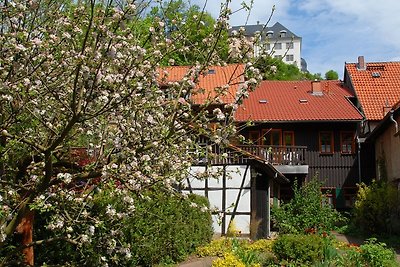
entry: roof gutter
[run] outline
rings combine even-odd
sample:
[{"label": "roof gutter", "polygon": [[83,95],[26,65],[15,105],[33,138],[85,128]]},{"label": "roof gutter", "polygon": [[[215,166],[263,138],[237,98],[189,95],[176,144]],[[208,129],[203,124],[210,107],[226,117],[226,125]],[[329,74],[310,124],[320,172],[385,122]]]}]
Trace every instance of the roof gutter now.
[{"label": "roof gutter", "polygon": [[394,115],[394,111],[392,109],[390,112],[390,120],[394,122],[395,126],[395,135],[397,135],[399,131],[398,127],[398,123],[397,122],[394,118],[393,113]]}]

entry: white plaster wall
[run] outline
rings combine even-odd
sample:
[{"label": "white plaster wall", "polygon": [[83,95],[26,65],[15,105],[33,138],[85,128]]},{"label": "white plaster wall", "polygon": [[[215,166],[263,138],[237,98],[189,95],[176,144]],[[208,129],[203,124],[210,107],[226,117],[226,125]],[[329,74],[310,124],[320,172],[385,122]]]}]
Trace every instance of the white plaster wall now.
[{"label": "white plaster wall", "polygon": [[[222,210],[223,204],[223,191],[222,172],[218,179],[212,178],[207,179],[208,185],[208,198],[210,202],[210,206],[221,213],[228,212],[233,212],[237,201],[237,197],[240,193],[240,196],[236,211],[239,212],[251,212],[251,189],[244,189],[240,192],[240,189],[245,172],[246,174],[244,186],[245,187],[251,187],[251,177],[250,166],[246,172],[246,167],[242,165],[226,166],[226,187],[230,189],[226,189],[225,211]],[[199,173],[205,171],[205,167],[201,166],[193,166],[189,171],[189,179],[192,189],[197,188],[192,192],[199,195],[205,196],[205,180],[200,180],[196,179]],[[234,221],[237,229],[243,234],[250,234],[250,215],[235,215]],[[213,215],[213,226],[216,233],[222,233],[221,217],[217,215]],[[221,166],[215,166],[208,169],[208,171],[217,172],[221,170]],[[231,217],[230,215],[226,215],[226,222],[225,229],[228,229],[229,224]],[[189,191],[188,184],[186,183],[185,193]]]}]

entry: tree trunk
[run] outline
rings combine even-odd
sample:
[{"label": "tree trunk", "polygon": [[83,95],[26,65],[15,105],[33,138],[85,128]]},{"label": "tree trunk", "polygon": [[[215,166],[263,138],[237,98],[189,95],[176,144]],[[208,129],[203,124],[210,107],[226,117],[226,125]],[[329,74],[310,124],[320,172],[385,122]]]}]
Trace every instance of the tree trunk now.
[{"label": "tree trunk", "polygon": [[[22,219],[16,229],[16,232],[21,235],[22,239],[21,244],[23,246],[27,245],[33,242],[33,228],[34,212],[29,210]],[[25,263],[30,266],[34,266],[34,251],[33,246],[31,246],[22,250],[25,258]]]}]

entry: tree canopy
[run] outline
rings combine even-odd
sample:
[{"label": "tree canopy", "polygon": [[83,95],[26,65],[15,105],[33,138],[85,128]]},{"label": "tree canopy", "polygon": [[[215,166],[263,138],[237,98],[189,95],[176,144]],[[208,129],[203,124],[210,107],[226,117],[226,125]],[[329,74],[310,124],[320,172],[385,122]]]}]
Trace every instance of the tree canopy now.
[{"label": "tree canopy", "polygon": [[[203,63],[209,61],[211,56],[226,60],[228,56],[228,33],[226,29],[219,28],[217,31],[215,30],[216,20],[207,12],[203,10],[197,5],[189,5],[182,0],[169,1],[160,6],[153,7],[151,11],[144,21],[147,22],[160,20],[164,22],[163,27],[167,38],[174,42],[176,49],[169,54],[168,57],[163,58],[161,64],[166,65],[190,65],[198,62]],[[218,41],[213,44],[212,39],[208,38],[212,33],[218,37]],[[211,55],[207,52],[211,47],[217,52]]]},{"label": "tree canopy", "polygon": [[304,72],[300,71],[296,65],[292,64],[287,64],[279,58],[274,58],[266,54],[265,56],[258,58],[255,65],[260,69],[263,75],[263,80],[313,80],[317,79],[320,80],[322,79],[320,73],[312,74],[308,72]]},{"label": "tree canopy", "polygon": [[339,78],[339,76],[337,72],[333,70],[330,70],[326,72],[325,75],[325,79],[328,80],[338,80]]},{"label": "tree canopy", "polygon": [[[4,262],[18,262],[20,252],[42,244],[50,245],[54,242],[65,242],[74,246],[80,258],[79,266],[93,261],[85,251],[107,251],[98,261],[99,265],[112,264],[130,265],[129,251],[131,244],[119,240],[121,218],[134,217],[135,211],[130,194],[141,196],[143,191],[158,188],[175,193],[174,186],[185,178],[192,161],[191,151],[202,151],[207,148],[197,146],[196,141],[201,134],[209,133],[214,141],[224,144],[235,131],[234,126],[220,114],[222,110],[213,110],[208,100],[196,107],[196,113],[192,112],[193,101],[185,96],[195,93],[200,76],[209,66],[226,64],[219,50],[226,50],[222,44],[231,12],[227,1],[215,22],[197,8],[187,7],[187,15],[174,22],[168,4],[151,3],[158,6],[146,17],[144,9],[151,1],[141,1],[139,6],[135,1],[56,0],[28,1],[0,1],[0,133],[0,260]],[[44,213],[47,217],[39,227],[52,233],[43,240],[31,240],[19,245],[14,242],[21,225],[30,223],[33,215],[40,218]],[[167,84],[167,89],[160,88],[162,68],[171,58],[180,63],[192,63],[185,76]],[[118,197],[124,209],[117,212],[112,203],[100,212],[93,201],[97,193],[102,191],[104,184],[114,184],[111,194]],[[260,78],[257,69],[247,63],[241,89],[234,98],[238,103]],[[238,47],[231,52],[246,62]],[[209,122],[214,122],[214,131],[207,132]],[[237,103],[232,103],[228,110],[234,109]],[[220,87],[215,96],[223,93]],[[211,29],[204,27],[214,23]],[[99,247],[90,247],[93,242]],[[195,31],[200,34],[193,37]]]}]

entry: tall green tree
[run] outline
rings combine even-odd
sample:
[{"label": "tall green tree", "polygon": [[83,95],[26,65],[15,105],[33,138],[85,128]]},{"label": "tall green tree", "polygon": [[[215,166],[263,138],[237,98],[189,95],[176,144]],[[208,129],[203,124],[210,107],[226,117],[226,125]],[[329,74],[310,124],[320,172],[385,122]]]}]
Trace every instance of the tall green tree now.
[{"label": "tall green tree", "polygon": [[[154,26],[158,27],[162,27],[165,34],[165,38],[175,45],[176,49],[169,54],[168,57],[164,57],[161,63],[164,65],[192,65],[197,62],[202,63],[221,59],[226,60],[228,56],[228,33],[226,29],[215,29],[216,21],[208,12],[202,10],[198,5],[189,5],[182,0],[172,0],[164,3],[164,5],[154,7],[144,21],[150,21],[157,22],[161,21],[165,22]],[[212,39],[208,38],[211,34],[218,37],[218,40],[215,44]]]},{"label": "tall green tree", "polygon": [[308,72],[302,72],[296,65],[292,64],[287,64],[279,58],[274,58],[268,55],[257,59],[256,64],[255,64],[261,71],[263,75],[263,80],[316,80],[314,79],[320,80],[322,79],[320,73],[312,74]]},{"label": "tall green tree", "polygon": [[326,72],[325,75],[325,79],[328,80],[338,80],[339,76],[337,72],[333,70],[330,70]]}]

